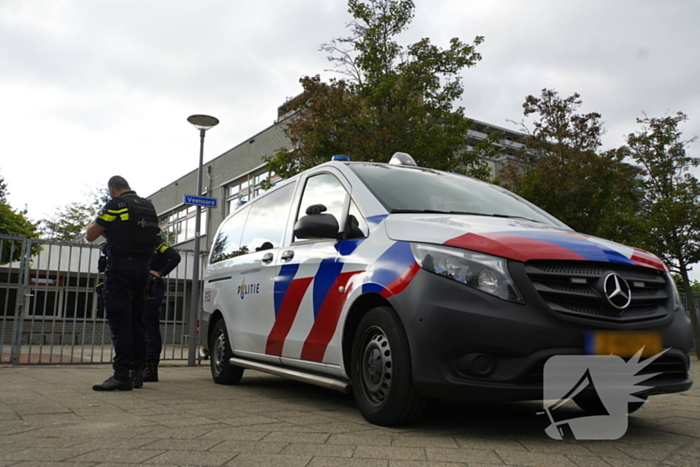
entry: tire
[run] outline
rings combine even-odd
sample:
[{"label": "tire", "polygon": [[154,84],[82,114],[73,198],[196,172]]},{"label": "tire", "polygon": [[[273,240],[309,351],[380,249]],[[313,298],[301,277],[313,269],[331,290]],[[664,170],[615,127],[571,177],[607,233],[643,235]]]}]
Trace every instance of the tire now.
[{"label": "tire", "polygon": [[[607,411],[598,398],[582,397],[574,397],[574,402],[588,415],[606,415]],[[641,409],[646,402],[648,396],[636,396],[640,399],[644,400],[640,402],[628,402],[628,414],[631,414]]]},{"label": "tire", "polygon": [[244,372],[244,368],[231,365],[229,361],[233,356],[224,320],[221,319],[216,322],[210,343],[210,365],[212,377],[216,384],[233,385],[239,383]]},{"label": "tire", "polygon": [[361,320],[353,341],[351,367],[351,377],[354,397],[359,410],[365,419],[371,423],[383,426],[395,426],[408,424],[419,419],[425,407],[426,399],[419,395],[415,389],[412,379],[410,349],[402,323],[391,307],[378,307],[368,312]]}]

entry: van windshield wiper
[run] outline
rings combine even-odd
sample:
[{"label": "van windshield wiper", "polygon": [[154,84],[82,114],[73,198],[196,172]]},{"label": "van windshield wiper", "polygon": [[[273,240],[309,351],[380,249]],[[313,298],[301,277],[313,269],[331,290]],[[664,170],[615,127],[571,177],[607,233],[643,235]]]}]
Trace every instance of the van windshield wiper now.
[{"label": "van windshield wiper", "polygon": [[466,213],[454,211],[434,210],[407,209],[393,208],[390,213],[413,213],[420,214],[425,213],[448,214],[455,214],[457,213],[466,214]]},{"label": "van windshield wiper", "polygon": [[532,219],[521,216],[501,214],[495,213],[491,214],[485,213],[462,211],[455,211],[433,210],[404,209],[403,209],[396,208],[391,210],[391,213],[408,213],[421,214],[425,213],[446,214],[473,215],[478,216],[493,217],[515,219],[519,219],[533,222],[542,223],[542,221]]},{"label": "van windshield wiper", "polygon": [[540,221],[521,216],[513,215],[498,214],[494,214],[491,216],[496,217],[525,220],[532,222],[542,223],[544,222]]}]

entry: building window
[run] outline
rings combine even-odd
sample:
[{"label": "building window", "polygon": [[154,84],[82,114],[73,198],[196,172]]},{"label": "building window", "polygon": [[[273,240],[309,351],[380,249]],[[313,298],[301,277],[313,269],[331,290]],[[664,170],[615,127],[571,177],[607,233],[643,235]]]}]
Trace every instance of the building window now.
[{"label": "building window", "polygon": [[232,213],[242,204],[262,194],[266,191],[260,185],[267,180],[273,185],[277,183],[281,178],[271,170],[263,169],[245,175],[225,187],[226,199],[226,210],[222,213],[226,216]]},{"label": "building window", "polygon": [[93,319],[96,305],[94,285],[92,285],[94,280],[87,276],[36,275],[29,277],[29,287],[26,295],[29,299],[26,303],[25,318],[58,318]]},{"label": "building window", "polygon": [[[196,219],[196,206],[185,206],[180,209],[169,214],[160,217],[160,225],[162,236],[167,243],[172,244],[178,244],[193,239],[195,235]],[[200,232],[201,235],[206,235],[207,231],[207,216],[208,212],[206,208],[201,209]]]},{"label": "building window", "polygon": [[160,313],[160,322],[177,324],[178,323],[184,323],[185,309],[185,282],[178,280],[166,278],[166,286],[167,288],[165,298],[161,304]]},{"label": "building window", "polygon": [[11,317],[15,315],[15,309],[17,305],[17,301],[18,287],[8,287],[2,286],[0,289],[0,316],[6,316]]}]

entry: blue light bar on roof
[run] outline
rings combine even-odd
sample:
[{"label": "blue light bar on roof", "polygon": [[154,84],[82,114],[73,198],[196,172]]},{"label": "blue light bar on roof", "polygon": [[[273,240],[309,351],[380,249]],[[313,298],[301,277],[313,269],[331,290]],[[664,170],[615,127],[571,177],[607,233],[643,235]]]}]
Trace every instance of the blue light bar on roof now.
[{"label": "blue light bar on roof", "polygon": [[346,155],[336,155],[332,156],[332,161],[350,161],[350,157]]}]

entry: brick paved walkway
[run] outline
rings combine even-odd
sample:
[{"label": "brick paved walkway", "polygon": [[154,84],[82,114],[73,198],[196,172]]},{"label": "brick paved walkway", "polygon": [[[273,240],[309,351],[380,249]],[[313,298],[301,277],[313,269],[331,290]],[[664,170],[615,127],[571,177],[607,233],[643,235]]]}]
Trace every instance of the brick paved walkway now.
[{"label": "brick paved walkway", "polygon": [[[159,466],[385,466],[483,466],[490,465],[595,467],[602,466],[700,466],[700,390],[697,385],[687,393],[652,398],[643,409],[632,416],[626,436],[616,441],[553,441],[545,435],[548,418],[536,414],[542,403],[477,404],[455,407],[434,407],[423,422],[407,428],[382,428],[367,423],[358,412],[351,396],[247,370],[241,385],[230,387],[213,384],[208,367],[166,366],[161,369],[161,381],[131,392],[97,393],[90,386],[105,379],[111,373],[108,365],[89,366],[37,366],[0,368],[0,466],[121,466],[136,465]],[[693,379],[700,382],[700,363],[694,361]]]}]

